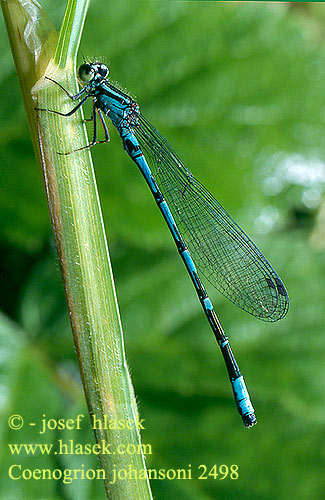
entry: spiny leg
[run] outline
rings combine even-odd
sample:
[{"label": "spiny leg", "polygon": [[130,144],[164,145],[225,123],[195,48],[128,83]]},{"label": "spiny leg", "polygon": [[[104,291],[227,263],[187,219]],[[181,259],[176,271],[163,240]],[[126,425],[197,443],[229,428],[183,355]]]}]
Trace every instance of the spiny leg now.
[{"label": "spiny leg", "polygon": [[54,83],[60,87],[70,99],[75,100],[79,98],[80,98],[81,95],[87,91],[87,88],[88,86],[83,87],[82,90],[75,95],[70,94],[62,85],[53,79],[49,77],[45,76],[45,80],[46,79]]},{"label": "spiny leg", "polygon": [[[72,154],[70,153],[80,151],[86,149],[87,149],[97,144],[106,143],[110,141],[108,130],[102,114],[100,110],[99,110],[94,104],[92,113],[92,117],[89,121],[93,118],[94,126],[93,138],[91,142],[91,143],[87,145],[80,148],[78,148],[70,152],[64,153],[59,153],[57,154],[65,155]],[[104,130],[105,138],[106,139],[97,141],[97,117],[96,112],[97,112],[100,118],[100,120]]]},{"label": "spiny leg", "polygon": [[66,117],[70,116],[76,112],[85,102],[89,97],[91,97],[92,96],[88,95],[84,97],[73,109],[66,113],[64,113],[54,110],[52,110],[44,108],[34,108],[35,110],[40,111],[45,111],[49,112],[62,116]]},{"label": "spiny leg", "polygon": [[101,141],[100,142],[102,143],[111,141],[110,140],[109,133],[107,127],[107,126],[104,119],[102,111],[98,108],[96,108],[96,110],[99,116],[101,123],[102,126],[104,131],[105,136],[105,140]]},{"label": "spiny leg", "polygon": [[[69,152],[62,153],[58,151],[58,154],[63,155],[67,155],[72,153],[78,151],[89,148],[95,145],[95,144],[106,143],[110,140],[108,131],[102,112],[93,104],[92,114],[90,119],[85,119],[85,121],[94,121],[94,128],[93,139],[91,143],[86,146],[79,148]],[[46,111],[62,116],[66,117],[70,116],[76,112],[86,101],[91,95],[87,94],[72,110],[66,113],[63,113],[55,110],[51,110],[46,108],[35,108],[35,110],[40,111]],[[49,77],[44,77],[51,81],[60,87],[66,94],[70,99],[74,100],[78,98],[87,90],[87,86],[82,89],[79,93],[74,96],[69,93],[63,86],[54,80]],[[105,140],[97,141],[97,121],[96,110],[98,114],[104,131],[105,136]]]}]

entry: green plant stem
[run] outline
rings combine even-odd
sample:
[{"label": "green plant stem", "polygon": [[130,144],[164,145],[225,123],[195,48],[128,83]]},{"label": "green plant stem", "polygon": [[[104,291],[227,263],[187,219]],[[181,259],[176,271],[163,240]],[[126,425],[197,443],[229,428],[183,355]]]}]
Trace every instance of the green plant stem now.
[{"label": "green plant stem", "polygon": [[[85,393],[90,415],[102,421],[131,423],[131,429],[120,429],[98,428],[94,430],[97,442],[107,442],[115,454],[98,455],[106,475],[105,486],[108,498],[114,500],[146,500],[152,498],[146,474],[143,453],[119,453],[118,446],[138,448],[140,441],[140,434],[135,424],[137,417],[136,403],[125,358],[123,338],[109,256],[91,158],[88,149],[67,155],[58,154],[86,146],[88,142],[80,110],[69,118],[42,111],[35,112],[35,108],[59,110],[64,113],[74,105],[59,87],[43,77],[51,77],[73,93],[77,93],[77,84],[74,71],[77,51],[87,8],[87,0],[69,0],[59,36],[38,4],[31,0],[1,0],[7,28],[27,114],[36,155],[42,169],[51,220],[58,253],[73,335]],[[134,471],[142,479],[126,478],[114,481],[114,471]]]}]

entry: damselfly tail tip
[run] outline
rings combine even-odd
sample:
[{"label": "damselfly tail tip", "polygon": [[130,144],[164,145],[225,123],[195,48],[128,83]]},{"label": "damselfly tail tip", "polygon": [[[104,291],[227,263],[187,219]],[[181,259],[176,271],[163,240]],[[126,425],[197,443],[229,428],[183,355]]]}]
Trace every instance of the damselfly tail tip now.
[{"label": "damselfly tail tip", "polygon": [[250,413],[250,414],[243,415],[242,417],[245,428],[249,428],[257,424],[257,420],[254,413]]}]

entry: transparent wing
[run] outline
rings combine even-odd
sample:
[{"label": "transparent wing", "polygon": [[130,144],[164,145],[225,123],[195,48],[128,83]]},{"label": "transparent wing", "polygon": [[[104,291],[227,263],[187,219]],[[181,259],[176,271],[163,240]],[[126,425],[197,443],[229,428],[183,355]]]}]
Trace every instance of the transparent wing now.
[{"label": "transparent wing", "polygon": [[239,307],[262,320],[269,321],[277,321],[287,313],[289,303],[288,294],[282,281],[263,255],[227,212],[183,164],[166,140],[141,114],[138,126],[132,129],[149,164],[158,186],[167,202],[178,227],[200,273],[225,296]]}]

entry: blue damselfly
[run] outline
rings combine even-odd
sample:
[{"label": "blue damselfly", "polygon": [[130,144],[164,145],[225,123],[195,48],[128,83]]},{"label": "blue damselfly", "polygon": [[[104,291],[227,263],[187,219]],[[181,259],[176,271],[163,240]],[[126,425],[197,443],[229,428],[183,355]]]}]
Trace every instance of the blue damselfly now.
[{"label": "blue damselfly", "polygon": [[[230,346],[229,341],[224,332],[207,293],[199,276],[198,271],[223,294],[239,307],[262,320],[273,322],[283,318],[287,312],[289,301],[284,284],[263,255],[227,212],[184,165],[167,141],[143,116],[137,103],[129,96],[111,84],[107,79],[108,67],[100,62],[85,63],[79,67],[78,75],[83,87],[76,95],[72,95],[57,82],[48,78],[62,89],[71,100],[80,100],[76,106],[67,113],[53,110],[44,110],[64,116],[72,115],[91,97],[93,101],[92,118],[94,125],[94,133],[92,141],[86,148],[109,141],[109,135],[104,116],[109,117],[119,133],[125,150],[141,171],[167,224],[192,281],[207,318],[223,355],[229,376],[238,410],[246,427],[250,427],[256,423],[256,419],[246,386]],[[104,130],[104,140],[97,140],[97,116]]]}]

